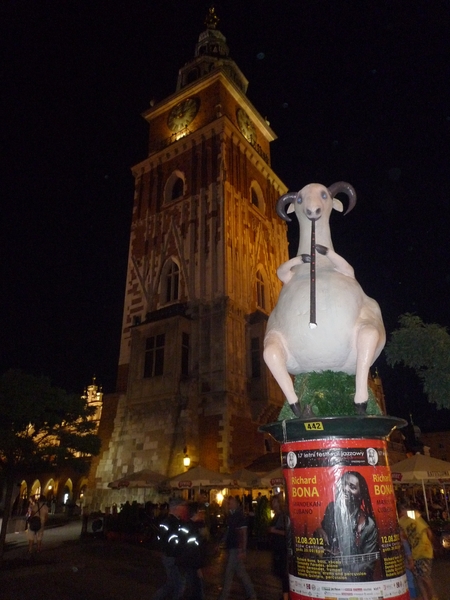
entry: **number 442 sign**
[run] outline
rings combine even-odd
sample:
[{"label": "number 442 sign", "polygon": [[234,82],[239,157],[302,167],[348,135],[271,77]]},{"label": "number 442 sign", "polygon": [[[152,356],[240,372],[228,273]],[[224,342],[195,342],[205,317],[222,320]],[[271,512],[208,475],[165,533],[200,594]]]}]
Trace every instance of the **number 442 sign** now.
[{"label": "number 442 sign", "polygon": [[304,425],[306,430],[311,431],[317,431],[322,430],[324,429],[323,424],[321,421],[318,421],[314,422],[305,422]]}]

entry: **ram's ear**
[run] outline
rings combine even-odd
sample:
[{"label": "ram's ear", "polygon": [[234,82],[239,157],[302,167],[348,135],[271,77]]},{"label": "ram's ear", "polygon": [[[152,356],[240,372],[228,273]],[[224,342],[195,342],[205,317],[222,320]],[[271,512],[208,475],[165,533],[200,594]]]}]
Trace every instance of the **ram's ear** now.
[{"label": "ram's ear", "polygon": [[332,203],[333,209],[337,210],[339,212],[343,212],[344,208],[342,202],[336,198],[333,198],[333,202]]},{"label": "ram's ear", "polygon": [[286,212],[287,214],[291,213],[295,211],[295,208],[293,203],[291,203],[291,205],[290,203]]}]

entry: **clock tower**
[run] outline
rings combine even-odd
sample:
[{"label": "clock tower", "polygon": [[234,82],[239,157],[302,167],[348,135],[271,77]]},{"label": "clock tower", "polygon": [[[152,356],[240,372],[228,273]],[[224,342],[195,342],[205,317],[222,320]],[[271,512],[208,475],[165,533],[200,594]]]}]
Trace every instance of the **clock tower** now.
[{"label": "clock tower", "polygon": [[[270,167],[270,142],[277,137],[246,96],[248,81],[230,56],[225,37],[218,29],[214,9],[210,9],[205,31],[199,37],[194,57],[180,69],[175,93],[142,113],[150,128],[148,156],[133,168],[135,186],[116,394],[103,397],[103,452],[91,467],[92,510],[112,504],[108,483],[145,468],[171,476],[183,471],[183,457],[208,468],[228,472],[244,467],[266,452],[269,442],[258,430],[259,425],[276,420],[284,399],[262,360],[263,340],[267,319],[277,299],[281,285],[276,276],[276,268],[288,258],[286,226],[275,214],[276,201],[287,189]],[[138,499],[140,490],[128,490]]]}]

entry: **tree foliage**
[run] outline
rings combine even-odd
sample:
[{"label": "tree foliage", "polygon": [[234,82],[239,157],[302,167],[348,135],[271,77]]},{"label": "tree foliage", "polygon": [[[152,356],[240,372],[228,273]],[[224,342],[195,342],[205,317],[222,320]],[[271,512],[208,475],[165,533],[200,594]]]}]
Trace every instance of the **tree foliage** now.
[{"label": "tree foliage", "polygon": [[0,473],[6,483],[5,510],[0,540],[0,558],[3,549],[13,487],[16,478],[31,473],[47,472],[63,466],[69,466],[82,472],[88,469],[90,456],[100,453],[100,440],[95,433],[96,423],[92,419],[96,409],[88,404],[86,399],[53,386],[47,378],[30,375],[17,370],[9,370],[0,377]]},{"label": "tree foliage", "polygon": [[436,404],[438,408],[450,408],[450,335],[445,327],[437,324],[426,324],[416,315],[407,313],[399,317],[400,327],[394,331],[385,349],[387,361],[390,366],[402,364],[413,369],[421,380],[424,392],[430,402]]},{"label": "tree foliage", "polygon": [[10,470],[24,472],[35,471],[44,467],[49,468],[61,466],[63,462],[75,467],[86,462],[86,457],[98,453],[100,442],[94,432],[96,425],[91,419],[95,410],[87,404],[86,400],[75,394],[67,394],[64,390],[52,386],[48,378],[29,375],[16,370],[11,370],[0,376],[0,469],[7,474]]},{"label": "tree foliage", "polygon": [[[323,417],[330,416],[350,416],[355,415],[354,397],[355,393],[355,375],[327,370],[320,372],[301,373],[295,376],[294,388],[302,407],[309,406],[314,415]],[[373,391],[368,387],[368,400],[367,415],[380,415],[381,411]],[[295,415],[286,400],[277,420],[294,419]]]}]

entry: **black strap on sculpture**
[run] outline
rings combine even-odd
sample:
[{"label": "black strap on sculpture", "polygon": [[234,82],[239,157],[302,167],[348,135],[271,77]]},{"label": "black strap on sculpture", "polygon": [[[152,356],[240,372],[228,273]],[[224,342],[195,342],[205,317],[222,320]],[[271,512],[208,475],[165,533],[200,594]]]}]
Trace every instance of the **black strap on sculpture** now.
[{"label": "black strap on sculpture", "polygon": [[313,218],[311,221],[311,247],[310,254],[311,258],[310,267],[310,321],[309,326],[312,330],[317,327],[316,318],[316,253],[315,230],[315,221]]}]

